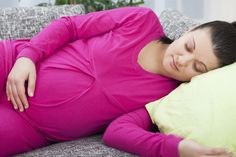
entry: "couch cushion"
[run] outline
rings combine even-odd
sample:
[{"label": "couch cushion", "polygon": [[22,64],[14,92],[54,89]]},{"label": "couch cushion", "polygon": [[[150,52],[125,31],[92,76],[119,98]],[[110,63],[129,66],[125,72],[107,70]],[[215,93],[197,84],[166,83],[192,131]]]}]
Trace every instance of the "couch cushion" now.
[{"label": "couch cushion", "polygon": [[50,145],[50,146],[39,149],[26,153],[19,155],[14,156],[17,157],[53,157],[57,156],[66,157],[79,157],[77,156],[84,157],[134,157],[136,156],[125,152],[123,152],[118,150],[110,147],[105,146],[102,141],[102,136],[100,135],[95,135],[95,136],[84,138],[78,140],[66,142]]},{"label": "couch cushion", "polygon": [[43,27],[54,19],[61,17],[59,16],[70,15],[80,14],[84,13],[84,9],[83,5],[64,5],[60,6],[40,7],[28,7],[10,8],[6,8],[0,9],[0,39],[9,39],[26,38],[30,38],[41,30]]},{"label": "couch cushion", "polygon": [[195,20],[192,19],[186,16],[185,16],[178,11],[177,10],[165,9],[160,15],[160,21],[164,29],[166,36],[173,40],[177,39],[185,32],[190,28],[200,24],[200,23]]}]

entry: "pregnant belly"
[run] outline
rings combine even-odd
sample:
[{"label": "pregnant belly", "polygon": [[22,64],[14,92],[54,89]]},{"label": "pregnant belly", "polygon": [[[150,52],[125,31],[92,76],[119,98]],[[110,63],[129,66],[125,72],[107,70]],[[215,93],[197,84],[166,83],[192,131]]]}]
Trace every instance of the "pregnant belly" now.
[{"label": "pregnant belly", "polygon": [[[55,140],[70,140],[68,139],[78,136],[74,131],[76,124],[80,115],[78,113],[83,111],[86,104],[82,104],[85,100],[84,96],[93,88],[95,80],[92,76],[77,68],[72,68],[70,64],[64,63],[57,63],[48,61],[40,65],[37,70],[37,79],[35,92],[34,97],[28,99],[30,106],[22,115],[29,121],[34,125],[41,131],[49,137]],[[79,106],[82,109],[77,110]],[[83,99],[83,101],[80,100]]]},{"label": "pregnant belly", "polygon": [[77,98],[84,94],[90,88],[94,81],[94,78],[85,74],[81,72],[68,70],[66,69],[47,69],[45,70],[39,70],[38,74],[37,75],[37,79],[35,92],[35,96],[29,99],[31,105],[44,107],[49,106],[57,106],[73,99],[76,97]]}]

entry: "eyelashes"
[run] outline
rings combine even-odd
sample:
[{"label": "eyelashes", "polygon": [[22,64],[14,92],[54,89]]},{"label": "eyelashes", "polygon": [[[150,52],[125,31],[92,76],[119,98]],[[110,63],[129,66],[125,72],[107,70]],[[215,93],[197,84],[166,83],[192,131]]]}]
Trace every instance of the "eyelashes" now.
[{"label": "eyelashes", "polygon": [[[202,65],[199,64],[202,64],[197,62],[197,61],[194,61],[193,66],[194,71],[201,73],[204,73],[206,71],[202,69]],[[193,49],[189,43],[188,41],[186,44],[185,42],[185,47],[186,51],[190,52],[191,54],[193,51]]]},{"label": "eyelashes", "polygon": [[204,69],[203,64],[202,66],[200,62],[199,64],[196,60],[193,64],[193,69],[197,72],[201,73],[205,73],[206,71]]},{"label": "eyelashes", "polygon": [[193,68],[196,72],[203,73],[203,71],[199,69],[198,68],[197,63],[195,61],[193,64]]},{"label": "eyelashes", "polygon": [[[193,70],[200,73],[204,73],[208,71],[205,64],[204,63],[200,61],[195,58],[195,59],[192,65]],[[191,41],[187,41],[184,45],[185,50],[190,53],[193,53],[195,49],[195,45],[194,41],[193,44]]]},{"label": "eyelashes", "polygon": [[190,43],[185,43],[185,48],[188,52],[192,52],[193,50],[193,48],[188,44]]}]

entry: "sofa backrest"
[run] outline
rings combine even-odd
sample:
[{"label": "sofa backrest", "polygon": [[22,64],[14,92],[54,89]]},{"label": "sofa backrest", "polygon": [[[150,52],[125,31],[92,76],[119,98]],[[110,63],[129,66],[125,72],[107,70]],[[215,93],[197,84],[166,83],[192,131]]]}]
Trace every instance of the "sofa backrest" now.
[{"label": "sofa backrest", "polygon": [[11,39],[26,38],[30,38],[40,31],[43,27],[53,20],[60,17],[61,16],[66,16],[85,13],[83,5],[63,5],[59,6],[37,7],[26,7],[10,8],[6,8],[0,9],[0,39]]},{"label": "sofa backrest", "polygon": [[[78,14],[84,14],[85,12],[83,5],[63,5],[61,6],[37,7],[30,7],[10,8],[6,8],[0,9],[0,39],[13,39],[26,38],[30,38],[36,34],[44,27],[53,20],[62,16],[68,16]],[[167,36],[172,39],[176,39],[180,37],[185,31],[194,26],[198,24],[198,23],[190,18],[183,15],[179,11],[167,9],[162,12],[159,17],[162,25]]]},{"label": "sofa backrest", "polygon": [[166,9],[160,14],[159,18],[162,25],[165,33],[167,37],[174,40],[177,39],[185,32],[189,29],[195,26],[201,24],[195,20],[190,18],[186,16],[185,16],[178,11],[176,10]]}]

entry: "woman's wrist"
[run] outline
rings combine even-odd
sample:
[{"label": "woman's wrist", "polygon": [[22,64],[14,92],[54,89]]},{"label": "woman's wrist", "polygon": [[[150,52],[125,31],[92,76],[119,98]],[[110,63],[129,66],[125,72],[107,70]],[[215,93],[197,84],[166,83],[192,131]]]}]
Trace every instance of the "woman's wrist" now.
[{"label": "woman's wrist", "polygon": [[180,157],[179,154],[179,145],[180,143],[183,139],[174,135],[168,135],[168,138],[166,142],[166,149],[165,156],[168,157]]},{"label": "woman's wrist", "polygon": [[18,54],[16,59],[22,58],[22,57],[30,59],[35,65],[40,59],[41,61],[42,56],[41,58],[40,52],[35,51],[35,49],[28,47],[25,48]]}]

